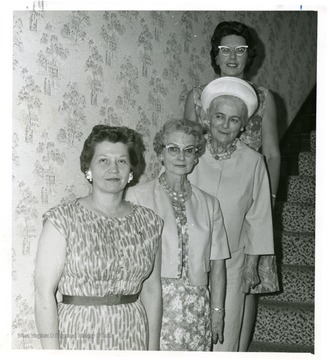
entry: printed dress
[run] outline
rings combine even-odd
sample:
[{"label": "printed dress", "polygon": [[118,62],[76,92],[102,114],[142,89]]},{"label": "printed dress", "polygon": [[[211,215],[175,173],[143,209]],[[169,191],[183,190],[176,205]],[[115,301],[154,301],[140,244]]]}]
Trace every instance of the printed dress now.
[{"label": "printed dress", "polygon": [[167,351],[210,351],[211,347],[211,325],[209,291],[207,286],[195,286],[189,285],[188,276],[188,237],[186,211],[185,204],[181,202],[174,202],[172,203],[176,221],[179,241],[178,248],[182,255],[182,260],[179,271],[183,275],[179,279],[162,277],[163,316],[160,343],[160,350]]},{"label": "printed dress", "polygon": [[[254,150],[260,152],[262,144],[262,119],[265,112],[266,100],[268,93],[268,89],[261,86],[256,85],[250,82],[249,83],[255,90],[257,94],[259,103],[258,109],[255,113],[249,120],[245,128],[245,131],[240,135],[240,140]],[[277,271],[276,257],[273,255],[260,256],[258,271],[261,283],[249,292],[258,294],[275,292],[279,291],[279,283]],[[208,124],[208,120],[202,106],[201,99],[201,94],[206,85],[202,85],[193,89],[194,93],[194,105],[196,117],[198,121],[204,124]]]},{"label": "printed dress", "polygon": [[[120,294],[129,295],[139,293],[143,282],[148,276],[152,270],[162,230],[163,222],[153,211],[137,205],[132,204],[132,212],[126,216],[118,218],[109,218],[98,214],[86,208],[77,199],[71,202],[51,209],[43,215],[44,220],[48,219],[66,239],[67,245],[65,265],[58,286],[60,294],[80,296],[104,296],[110,294]],[[61,349],[96,350],[147,350],[148,333],[146,313],[140,299],[133,303],[111,306],[81,306],[59,303],[58,307],[59,325],[59,341]]]}]

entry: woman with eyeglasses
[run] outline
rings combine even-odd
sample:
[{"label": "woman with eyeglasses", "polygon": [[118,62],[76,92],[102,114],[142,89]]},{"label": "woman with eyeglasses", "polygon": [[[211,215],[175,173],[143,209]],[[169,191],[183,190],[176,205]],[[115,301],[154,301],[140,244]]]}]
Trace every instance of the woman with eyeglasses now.
[{"label": "woman with eyeglasses", "polygon": [[[215,197],[211,196],[190,183],[187,177],[197,163],[199,157],[204,153],[206,143],[202,126],[195,122],[187,120],[172,120],[167,122],[154,138],[154,149],[159,159],[163,163],[164,171],[157,179],[143,184],[139,184],[129,189],[127,193],[127,199],[154,210],[164,221],[164,227],[162,237],[162,259],[161,274],[163,305],[163,316],[160,343],[160,350],[183,351],[210,351],[212,343],[223,342],[225,283],[225,259],[229,257],[229,251],[219,203]],[[210,294],[208,286],[210,282]]]},{"label": "woman with eyeglasses", "polygon": [[[274,205],[279,182],[280,162],[280,155],[275,102],[272,94],[268,89],[248,81],[256,91],[259,103],[257,109],[244,128],[239,139],[253,149],[262,153],[265,157],[269,175],[272,205]],[[240,22],[232,21],[228,22],[222,22],[218,24],[211,39],[211,64],[216,74],[216,78],[227,77],[234,77],[246,80],[246,75],[251,66],[256,55],[256,45],[250,29]],[[244,316],[239,351],[247,351],[253,331],[256,316],[257,298],[254,294],[275,292],[279,290],[278,279],[276,269],[276,257],[261,256],[260,261],[261,268],[267,273],[261,272],[261,283],[246,296]],[[202,85],[191,90],[186,101],[184,117],[204,123],[205,113],[201,100],[201,94],[206,85]]]}]

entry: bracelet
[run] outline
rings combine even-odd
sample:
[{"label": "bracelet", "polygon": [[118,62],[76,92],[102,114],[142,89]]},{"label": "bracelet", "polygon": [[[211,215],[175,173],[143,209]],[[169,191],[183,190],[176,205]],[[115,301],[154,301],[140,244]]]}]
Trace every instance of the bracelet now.
[{"label": "bracelet", "polygon": [[223,312],[226,310],[223,308],[217,307],[213,307],[212,310],[219,313]]},{"label": "bracelet", "polygon": [[271,194],[271,197],[275,199],[276,198],[276,194]]}]

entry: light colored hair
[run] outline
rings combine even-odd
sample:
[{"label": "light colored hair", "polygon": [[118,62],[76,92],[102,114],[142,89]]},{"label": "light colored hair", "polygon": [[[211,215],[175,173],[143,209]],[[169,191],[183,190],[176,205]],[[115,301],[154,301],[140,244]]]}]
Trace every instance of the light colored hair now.
[{"label": "light colored hair", "polygon": [[238,97],[230,95],[222,95],[213,99],[211,102],[207,113],[208,113],[204,120],[205,120],[205,124],[206,126],[210,126],[211,117],[212,109],[212,105],[215,100],[218,99],[222,98],[223,99],[231,99],[234,101],[238,101],[242,106],[242,112],[241,116],[242,126],[245,126],[247,123],[249,119],[248,116],[248,110],[246,105],[244,101]]},{"label": "light colored hair", "polygon": [[165,142],[167,137],[172,133],[177,132],[181,132],[188,135],[193,135],[195,139],[195,145],[199,151],[196,154],[197,157],[201,156],[205,152],[206,142],[205,136],[206,130],[200,123],[193,121],[185,119],[174,119],[168,121],[164,124],[162,128],[155,136],[153,143],[154,150],[158,157],[162,152],[163,148],[166,144]]}]

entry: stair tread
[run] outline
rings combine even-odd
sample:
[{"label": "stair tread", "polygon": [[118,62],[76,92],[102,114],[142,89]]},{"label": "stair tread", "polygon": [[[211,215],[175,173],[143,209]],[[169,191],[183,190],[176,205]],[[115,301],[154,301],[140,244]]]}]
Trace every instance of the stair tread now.
[{"label": "stair tread", "polygon": [[281,230],[300,232],[315,232],[315,204],[306,202],[282,202],[278,201],[275,205],[274,214],[274,223],[275,229]]},{"label": "stair tread", "polygon": [[294,344],[276,343],[265,342],[257,341],[252,341],[249,347],[248,352],[278,352],[309,353],[314,353],[314,346]]},{"label": "stair tread", "polygon": [[297,309],[303,311],[310,311],[314,309],[314,304],[309,303],[295,302],[281,302],[277,300],[273,300],[261,299],[260,300],[259,306],[275,308],[280,309]]},{"label": "stair tread", "polygon": [[282,268],[287,269],[292,269],[296,270],[301,271],[311,272],[315,270],[315,266],[313,265],[301,265],[285,264],[281,264]]},{"label": "stair tread", "polygon": [[285,302],[281,302],[274,300],[270,300],[260,299],[258,309],[256,325],[253,340],[274,343],[283,343],[293,345],[300,345],[313,346],[314,342],[314,304],[310,303]]},{"label": "stair tread", "polygon": [[270,300],[279,301],[284,303],[286,302],[299,303],[297,302],[305,303],[314,304],[315,288],[314,289],[315,281],[315,270],[314,266],[291,265],[279,264],[280,280],[280,290],[278,293],[268,294],[260,297],[261,301],[265,299]]}]

